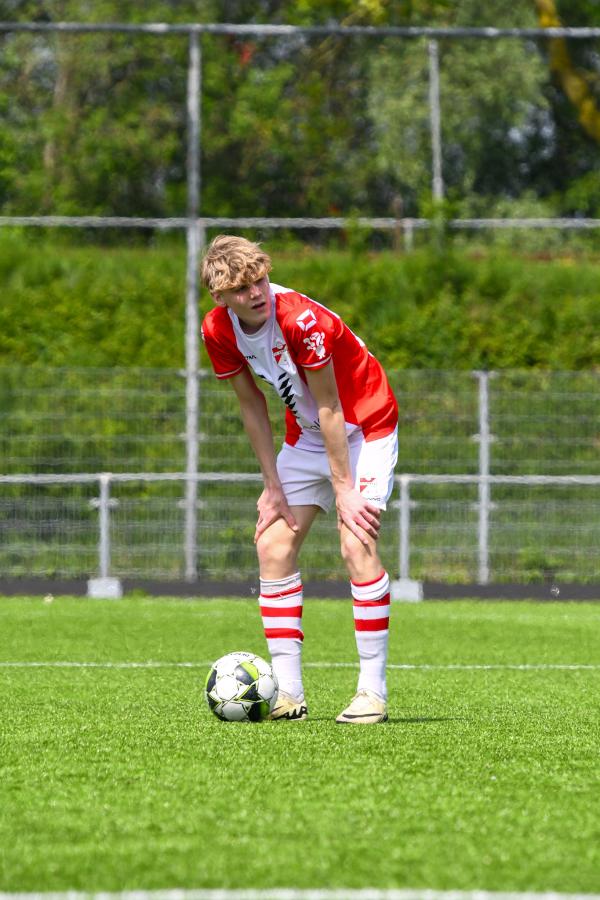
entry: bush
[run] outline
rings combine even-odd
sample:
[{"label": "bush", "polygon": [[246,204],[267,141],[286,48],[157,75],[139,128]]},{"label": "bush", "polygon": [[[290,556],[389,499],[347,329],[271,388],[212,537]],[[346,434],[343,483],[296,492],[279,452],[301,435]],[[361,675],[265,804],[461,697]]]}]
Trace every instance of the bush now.
[{"label": "bush", "polygon": [[[438,252],[424,248],[407,255],[386,251],[371,254],[355,246],[354,251],[312,250],[297,245],[291,250],[282,249],[274,254],[273,280],[308,294],[341,314],[389,369],[455,369],[545,367],[557,369],[580,369],[600,365],[599,265],[591,260],[522,258],[503,249],[475,254],[457,247]],[[3,301],[0,311],[0,365],[181,367],[184,362],[185,276],[185,247],[182,239],[144,247],[108,247],[62,245],[59,240],[4,231],[0,235],[0,279]],[[200,301],[203,312],[210,308],[211,299],[204,294]]]}]

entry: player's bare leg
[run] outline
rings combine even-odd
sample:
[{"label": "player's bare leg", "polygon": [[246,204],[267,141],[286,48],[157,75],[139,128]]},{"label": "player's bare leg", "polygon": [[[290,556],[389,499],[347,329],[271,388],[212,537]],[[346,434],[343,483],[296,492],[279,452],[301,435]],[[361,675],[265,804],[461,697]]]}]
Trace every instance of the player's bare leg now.
[{"label": "player's bare leg", "polygon": [[308,505],[290,507],[298,526],[298,531],[294,532],[283,518],[279,518],[268,527],[259,537],[256,544],[259,566],[260,577],[271,580],[288,577],[297,571],[298,554],[305,538],[319,510],[317,506]]},{"label": "player's bare leg", "polygon": [[340,524],[341,552],[351,579],[356,642],[360,661],[360,670],[357,692],[347,708],[337,718],[337,723],[373,724],[387,720],[386,703],[387,699],[386,672],[390,605],[389,578],[382,565],[377,549],[377,541],[373,537],[363,544],[345,525]]},{"label": "player's bare leg", "polygon": [[298,553],[318,511],[318,506],[291,506],[299,530],[293,531],[283,518],[276,519],[259,537],[256,544],[260,571],[260,607],[265,633],[274,671],[278,679],[280,689],[277,704],[270,717],[274,719],[300,720],[306,718],[308,711],[305,703],[301,669],[303,592],[301,577],[298,567]]},{"label": "player's bare leg", "polygon": [[383,568],[378,552],[377,539],[367,536],[367,545],[363,544],[343,523],[339,525],[341,554],[351,579],[359,583],[371,580],[379,576]]}]

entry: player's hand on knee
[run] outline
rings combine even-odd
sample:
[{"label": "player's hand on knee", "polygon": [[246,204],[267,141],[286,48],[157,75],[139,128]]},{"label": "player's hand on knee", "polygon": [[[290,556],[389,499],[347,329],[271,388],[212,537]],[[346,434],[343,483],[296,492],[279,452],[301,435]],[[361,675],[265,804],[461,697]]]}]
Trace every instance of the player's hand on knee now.
[{"label": "player's hand on knee", "polygon": [[284,494],[282,490],[277,490],[270,488],[263,491],[257,503],[258,517],[254,538],[255,543],[268,527],[280,518],[284,519],[293,531],[298,531],[298,525],[290,509]]},{"label": "player's hand on knee", "polygon": [[376,540],[379,535],[381,510],[364,498],[356,489],[337,494],[336,500],[338,517],[338,524],[343,523],[366,547],[369,543],[369,538]]}]

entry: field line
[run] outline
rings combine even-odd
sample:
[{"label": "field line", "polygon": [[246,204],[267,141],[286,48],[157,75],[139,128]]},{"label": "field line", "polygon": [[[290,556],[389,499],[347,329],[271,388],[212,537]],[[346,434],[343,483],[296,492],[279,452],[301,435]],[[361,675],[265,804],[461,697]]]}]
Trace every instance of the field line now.
[{"label": "field line", "polygon": [[[204,669],[212,665],[213,660],[187,661],[69,661],[61,660],[47,661],[40,660],[36,661],[0,661],[0,668],[72,668],[113,669],[152,669],[173,668]],[[559,663],[471,664],[450,663],[446,664],[398,664],[390,663],[387,668],[392,670],[437,671],[559,671],[600,670],[600,664]],[[358,668],[358,662],[343,662],[321,661],[304,663],[305,668],[327,669],[342,668]],[[0,892],[0,900],[4,897]]]},{"label": "field line", "polygon": [[394,889],[306,889],[283,888],[279,889],[231,889],[128,891],[113,893],[104,892],[90,893],[75,891],[40,893],[0,893],[0,900],[600,900],[600,894],[567,893],[549,892],[545,893],[525,892],[453,891]]}]

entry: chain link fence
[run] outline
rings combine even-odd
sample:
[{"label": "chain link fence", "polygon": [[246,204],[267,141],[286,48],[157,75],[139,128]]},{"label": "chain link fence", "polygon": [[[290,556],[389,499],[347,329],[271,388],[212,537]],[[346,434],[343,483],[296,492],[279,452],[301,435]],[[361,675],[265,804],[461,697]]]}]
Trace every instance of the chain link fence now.
[{"label": "chain link fence", "polygon": [[[400,441],[398,471],[419,474],[474,474],[480,471],[480,431],[488,429],[489,473],[499,475],[543,475],[600,474],[600,372],[505,371],[488,373],[488,422],[481,423],[480,373],[465,371],[402,370],[389,374],[400,407]],[[185,373],[175,369],[123,369],[0,367],[0,446],[3,473],[160,472],[183,471],[186,463]],[[199,471],[255,472],[254,458],[240,424],[236,398],[229,386],[203,371],[200,381]],[[283,439],[281,411],[275,397],[271,409],[277,440]]]},{"label": "chain link fence", "polygon": [[120,368],[100,369],[89,368],[57,369],[38,367],[0,367],[0,448],[3,474],[26,472],[63,473],[109,471],[169,471],[182,469],[185,464],[185,378],[178,370]]},{"label": "chain link fence", "polygon": [[[600,469],[597,450],[600,440],[599,373],[508,371],[493,373],[412,370],[390,374],[400,407],[399,485],[386,516],[380,551],[390,572],[423,580],[463,582],[564,580],[591,581],[600,579]],[[99,571],[99,472],[112,473],[106,504],[111,574],[125,578],[185,578],[185,380],[177,370],[69,370],[0,368],[3,474],[0,480],[0,570],[6,576],[87,576]],[[200,380],[196,564],[201,579],[255,579],[256,562],[252,540],[260,482],[254,457],[241,425],[235,396],[229,386],[204,371]],[[303,566],[312,578],[335,579],[345,577],[337,549],[335,516],[320,517],[303,550]],[[283,418],[277,397],[269,398],[277,442],[281,442]],[[409,472],[407,507],[401,510],[400,474]],[[400,527],[408,509],[409,526]]]}]

